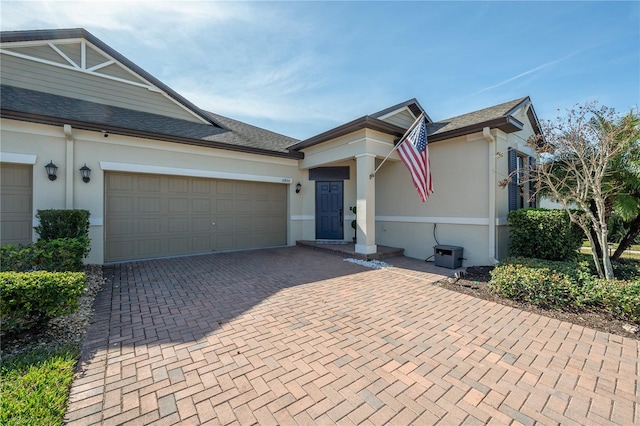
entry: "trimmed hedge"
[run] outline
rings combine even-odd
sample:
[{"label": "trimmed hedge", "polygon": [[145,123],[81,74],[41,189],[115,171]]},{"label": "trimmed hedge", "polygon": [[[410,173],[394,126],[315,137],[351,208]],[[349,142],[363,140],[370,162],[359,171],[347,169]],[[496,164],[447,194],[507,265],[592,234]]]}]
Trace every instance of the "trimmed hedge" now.
[{"label": "trimmed hedge", "polygon": [[588,262],[551,261],[529,258],[511,258],[503,260],[492,272],[489,287],[496,293],[507,298],[545,308],[561,310],[581,310],[593,308],[602,309],[610,313],[616,318],[640,324],[640,280],[623,281],[617,280],[609,281],[597,278],[592,274]]},{"label": "trimmed hedge", "polygon": [[0,271],[6,271],[25,272],[39,270],[44,270],[52,272],[61,271],[82,271],[84,267],[83,264],[83,259],[88,255],[90,242],[89,237],[80,237],[76,238],[59,238],[47,241],[42,239],[26,246],[16,246],[8,245],[0,247]]},{"label": "trimmed hedge", "polygon": [[510,228],[510,255],[560,261],[575,259],[584,238],[584,233],[578,226],[570,222],[567,212],[562,210],[541,209],[521,209],[509,212],[508,219]]},{"label": "trimmed hedge", "polygon": [[51,318],[72,313],[77,309],[79,300],[84,291],[86,280],[85,272],[57,272],[37,271],[28,273],[16,272],[0,272],[0,310],[1,324],[3,331],[8,332],[23,330],[46,324]]},{"label": "trimmed hedge", "polygon": [[63,238],[80,238],[84,237],[88,238],[90,213],[88,210],[72,209],[48,209],[44,210],[38,210],[36,216],[39,220],[39,225],[34,228],[39,235],[40,239],[48,241]]},{"label": "trimmed hedge", "polygon": [[518,301],[528,303],[545,308],[561,309],[566,308],[574,304],[576,300],[576,288],[581,288],[591,275],[587,263],[582,263],[551,261],[529,258],[511,258],[502,262],[491,273],[491,279],[489,285],[492,290],[501,296]]}]

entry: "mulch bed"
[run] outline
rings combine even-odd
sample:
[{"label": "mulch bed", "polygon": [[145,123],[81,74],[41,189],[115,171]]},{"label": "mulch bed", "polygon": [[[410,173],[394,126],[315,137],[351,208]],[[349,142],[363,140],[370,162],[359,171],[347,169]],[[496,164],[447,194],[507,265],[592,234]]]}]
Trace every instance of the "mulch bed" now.
[{"label": "mulch bed", "polygon": [[[454,291],[519,309],[560,320],[633,339],[640,340],[640,326],[616,319],[606,312],[600,311],[572,312],[543,309],[529,304],[525,304],[501,297],[493,293],[489,288],[490,272],[493,268],[489,266],[473,267],[467,268],[466,274],[460,279],[451,278],[439,281],[435,285]],[[635,332],[627,330],[635,328]]]}]

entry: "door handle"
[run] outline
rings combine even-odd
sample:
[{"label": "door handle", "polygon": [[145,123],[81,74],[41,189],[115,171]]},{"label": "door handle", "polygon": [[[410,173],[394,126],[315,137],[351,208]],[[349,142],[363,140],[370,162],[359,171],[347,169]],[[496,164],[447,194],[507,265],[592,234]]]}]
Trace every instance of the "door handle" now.
[{"label": "door handle", "polygon": [[343,215],[343,211],[342,207],[339,211],[339,212],[340,221],[341,225],[344,219]]}]

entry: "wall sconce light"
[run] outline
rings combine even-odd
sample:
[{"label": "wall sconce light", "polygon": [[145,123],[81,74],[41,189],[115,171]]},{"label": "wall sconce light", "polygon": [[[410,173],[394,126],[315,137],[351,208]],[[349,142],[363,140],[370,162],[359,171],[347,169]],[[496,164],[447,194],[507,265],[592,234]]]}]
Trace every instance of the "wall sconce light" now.
[{"label": "wall sconce light", "polygon": [[295,191],[296,193],[300,193],[301,190],[301,186],[302,187],[300,182],[299,181],[296,185]]},{"label": "wall sconce light", "polygon": [[90,177],[91,169],[86,166],[86,162],[84,165],[84,166],[79,169],[80,172],[82,177],[83,182],[87,183],[90,181]]},{"label": "wall sconce light", "polygon": [[56,175],[58,167],[51,161],[50,162],[50,163],[45,166],[45,167],[48,177],[50,181],[54,181],[57,179],[57,175]]}]

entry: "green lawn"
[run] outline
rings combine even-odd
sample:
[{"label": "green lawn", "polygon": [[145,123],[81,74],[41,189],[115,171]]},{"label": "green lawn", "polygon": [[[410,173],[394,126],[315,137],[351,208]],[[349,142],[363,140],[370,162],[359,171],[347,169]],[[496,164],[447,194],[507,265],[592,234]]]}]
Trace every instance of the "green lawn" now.
[{"label": "green lawn", "polygon": [[74,370],[79,354],[78,348],[69,347],[55,350],[39,349],[4,360],[0,365],[0,425],[61,425],[66,409],[69,389],[73,380]]},{"label": "green lawn", "polygon": [[[635,245],[631,245],[628,249],[628,250],[635,251],[640,251],[640,245],[636,244]],[[590,248],[591,246],[589,241],[588,240],[584,240],[582,246],[584,248]],[[611,247],[613,250],[617,249],[618,245],[617,243],[613,243],[612,242]]]},{"label": "green lawn", "polygon": [[[640,260],[640,253],[625,251],[621,256],[622,259],[629,259]],[[591,249],[589,245],[581,247],[580,252],[584,254],[591,254]],[[638,250],[634,249],[631,249],[635,251],[640,251],[640,247],[639,246],[635,246],[633,247],[638,247]]]}]

